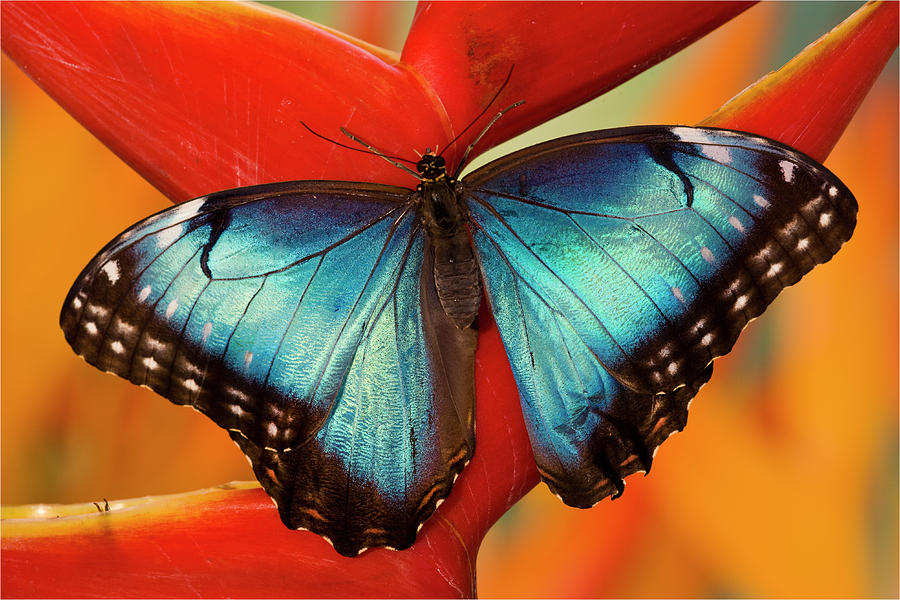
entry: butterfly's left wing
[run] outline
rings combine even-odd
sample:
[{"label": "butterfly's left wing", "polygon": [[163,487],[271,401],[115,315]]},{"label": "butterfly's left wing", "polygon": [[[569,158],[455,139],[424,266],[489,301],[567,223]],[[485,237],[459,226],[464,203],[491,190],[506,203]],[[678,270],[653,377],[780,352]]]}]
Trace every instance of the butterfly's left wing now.
[{"label": "butterfly's left wing", "polygon": [[711,360],[728,352],[747,322],[760,314],[783,288],[796,282],[815,265],[829,260],[853,231],[857,206],[852,194],[832,173],[811,159],[777,142],[737,132],[683,127],[638,127],[587,133],[548,142],[497,160],[465,178],[459,188],[468,198],[474,238],[492,308],[516,378],[535,455],[545,481],[571,505],[589,506],[606,495],[622,491],[622,476],[649,467],[654,450],[666,436],[685,425],[687,403],[711,374]]},{"label": "butterfly's left wing", "polygon": [[473,332],[460,332],[445,318],[436,295],[428,243],[416,214],[412,192],[403,188],[339,182],[287,182],[219,192],[160,212],[125,231],[91,261],[74,285],[61,311],[61,326],[71,347],[91,364],[154,390],[175,403],[192,405],[226,430],[250,459],[257,478],[277,504],[283,521],[291,528],[308,528],[329,538],[341,554],[354,555],[368,546],[406,547],[413,542],[419,525],[431,514],[473,452]]}]

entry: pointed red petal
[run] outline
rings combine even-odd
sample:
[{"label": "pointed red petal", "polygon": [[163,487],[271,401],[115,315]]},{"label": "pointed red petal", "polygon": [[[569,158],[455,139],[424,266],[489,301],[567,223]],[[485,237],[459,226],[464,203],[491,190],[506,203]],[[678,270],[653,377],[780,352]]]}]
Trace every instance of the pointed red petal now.
[{"label": "pointed red petal", "polygon": [[[823,161],[897,45],[897,2],[878,6],[866,5],[837,28],[806,49],[783,68],[747,90],[702,124],[744,130],[765,135],[792,145],[805,142],[804,151]],[[462,502],[469,496],[484,498],[493,518],[497,518],[539,481],[518,404],[518,394],[498,332],[485,306],[480,313],[480,333],[476,367],[478,442],[478,454],[456,483],[456,488],[465,488],[465,494],[452,494],[447,503]],[[841,90],[819,98],[816,104],[803,103],[792,111],[791,118],[784,118],[786,102],[807,97],[806,87],[811,85],[812,89]],[[476,529],[481,521],[466,520],[456,525],[466,539],[480,540],[485,532]],[[802,65],[802,78],[795,77],[797,65]],[[756,89],[761,84],[764,92],[758,93]],[[492,460],[481,462],[486,454]]]},{"label": "pointed red petal", "polygon": [[[406,177],[378,159],[338,150],[300,131],[304,144],[297,143],[300,118],[325,132],[342,124],[380,141],[379,131],[391,133],[395,146],[378,143],[386,151],[408,156],[418,140],[447,140],[450,124],[439,133],[424,126],[448,121],[437,102],[424,101],[419,83],[386,52],[313,25],[258,6],[231,5],[211,11],[206,5],[141,5],[5,3],[3,47],[67,108],[127,161],[170,196],[180,200],[212,189],[302,177],[358,178],[388,182]],[[520,40],[515,51],[505,51],[505,57],[526,70],[553,75],[518,115],[559,113],[666,57],[749,5],[744,3],[680,5],[660,11],[656,5],[644,3],[614,3],[584,11],[576,5],[497,5],[460,5],[422,6],[413,31],[436,42],[454,36],[470,45],[475,28],[459,31],[458,13],[468,11],[469,22],[481,21],[485,33]],[[518,405],[511,378],[501,345],[484,342],[478,364],[490,363],[491,378],[505,377],[506,385],[484,386],[479,406],[501,409],[491,425],[516,434],[492,437],[484,415],[480,445],[490,451],[478,454],[497,464],[509,464],[505,457],[511,450],[524,468],[503,472],[502,489],[527,489],[537,481]],[[590,57],[570,44],[572,34],[598,40],[598,32],[611,32]],[[507,503],[491,503],[491,516],[478,520],[471,542],[506,509]],[[540,48],[524,43],[522,24],[544,30]],[[552,65],[561,61],[581,71],[580,77],[560,79]],[[480,111],[488,100],[484,86],[473,93],[469,105]],[[456,103],[473,89],[450,90],[443,79],[445,90]],[[408,54],[425,66],[429,59],[412,44]],[[524,79],[514,80],[509,89],[518,94]],[[491,135],[513,135],[505,125]],[[402,115],[402,124],[380,115]],[[263,28],[272,34],[261,39],[256,32]],[[507,67],[500,65],[495,73],[505,77]],[[395,111],[397,104],[414,110]],[[460,49],[452,40],[445,48]],[[458,80],[470,86],[471,78]]]},{"label": "pointed red petal", "polygon": [[[588,100],[683,47],[746,7],[749,3],[688,5],[620,4],[558,5],[442,4],[421,6],[404,54],[408,67],[391,53],[261,5],[4,2],[2,6],[3,47],[47,92],[121,157],[173,200],[179,201],[217,190],[259,183],[297,179],[348,179],[412,185],[409,177],[379,159],[343,150],[311,136],[301,125],[302,120],[324,135],[337,138],[343,125],[387,153],[405,157],[447,142],[484,108],[514,63],[520,70],[502,97],[529,102],[490,132],[485,148]],[[475,48],[477,34],[511,41],[498,63],[482,54],[490,45]],[[454,148],[456,156],[478,133],[475,127]],[[569,43],[579,35],[588,45]]]},{"label": "pointed red petal", "polygon": [[702,124],[748,131],[777,139],[823,161],[834,146],[864,98],[898,45],[898,16],[900,4],[896,2],[866,4],[833,30],[809,46],[783,67],[758,81],[705,120]]},{"label": "pointed red petal", "polygon": [[265,493],[255,484],[236,484],[185,494],[110,502],[110,512],[100,512],[94,504],[66,506],[47,505],[6,510],[3,522],[2,553],[2,583],[6,597],[96,597],[119,598],[150,597],[383,597],[474,597],[474,554],[470,557],[447,521],[437,520],[431,528],[440,534],[430,536],[428,542],[408,551],[374,549],[357,558],[340,557],[324,539],[314,533],[290,531],[283,526]]},{"label": "pointed red petal", "polygon": [[[468,125],[485,107],[514,66],[511,80],[496,103],[498,109],[524,99],[525,105],[510,112],[494,125],[478,148],[486,149],[588,101],[663,60],[751,6],[754,2],[556,2],[532,3],[510,2],[421,2],[402,54],[403,61],[420,73],[430,83],[456,133]],[[463,149],[479,132],[471,130],[461,145]]]},{"label": "pointed red petal", "polygon": [[306,132],[301,120],[326,136],[342,138],[338,127],[344,126],[389,152],[411,157],[420,139],[443,140],[447,134],[420,79],[388,52],[337,34],[325,28],[259,4],[155,3],[6,2],[2,3],[2,48],[46,91],[117,154],[174,201],[181,201],[214,191],[252,184],[300,179],[347,179],[411,185],[415,180],[374,156],[343,150]]},{"label": "pointed red petal", "polygon": [[[268,517],[279,527],[268,501],[256,491],[257,496],[230,495],[229,500],[215,506],[216,520],[181,520],[174,516],[178,512],[144,513],[160,521],[148,520],[138,527],[124,523],[113,532],[113,539],[120,537],[135,554],[107,551],[109,538],[97,537],[98,545],[81,545],[79,536],[57,539],[40,552],[34,551],[40,546],[35,540],[42,536],[16,535],[4,526],[4,585],[14,574],[21,585],[35,585],[43,580],[58,581],[55,570],[46,567],[67,566],[80,573],[91,593],[102,593],[109,582],[109,573],[122,566],[122,585],[108,595],[121,595],[128,582],[147,578],[146,564],[151,564],[167,573],[174,569],[162,556],[167,550],[184,553],[185,539],[191,539],[196,529],[199,542],[233,571],[235,577],[251,587],[227,593],[234,595],[273,595],[305,593],[302,586],[318,584],[317,573],[300,569],[306,579],[296,580],[284,574],[297,563],[308,562],[316,566],[345,564],[316,536],[287,532],[262,522]],[[441,580],[439,588],[414,587],[415,593],[423,595],[443,595],[447,590],[460,595],[470,594],[475,548],[486,525],[482,510],[498,516],[536,480],[528,446],[522,440],[523,429],[514,386],[505,363],[491,364],[490,360],[503,355],[497,336],[486,326],[478,359],[478,383],[480,391],[486,386],[499,397],[497,402],[486,402],[479,390],[479,450],[475,457],[485,456],[482,462],[474,461],[457,483],[458,488],[435,518],[426,525],[421,538],[412,550],[399,554],[381,550],[372,552],[347,563],[348,571],[339,566],[333,569],[349,587],[331,587],[340,595],[359,595],[364,593],[351,586],[380,581],[382,587],[365,589],[386,590],[385,577],[392,582],[398,568],[403,576],[422,571]],[[183,571],[173,584],[172,594],[198,593],[195,578]],[[260,549],[258,560],[249,560],[244,571],[241,562],[229,563],[227,557],[248,547]],[[262,551],[281,546],[286,543],[287,563],[262,559],[272,555]],[[3,36],[5,49],[9,38],[9,16],[18,14],[3,3]],[[203,571],[206,585],[213,586],[215,577],[226,582],[228,573]],[[80,592],[61,581],[60,589],[47,592],[55,595]],[[175,567],[182,563],[202,571],[204,567],[179,554]],[[285,583],[280,593],[266,587],[271,581]],[[170,536],[162,540],[149,534],[166,528]],[[147,549],[155,543],[161,544],[162,555]],[[141,144],[147,144],[147,135],[137,132]],[[463,544],[452,546],[453,539],[460,539]],[[183,147],[178,152],[187,152],[194,147]],[[65,59],[56,54],[51,62]],[[100,563],[94,559],[98,554],[104,558]],[[260,577],[258,573],[271,573],[270,577]],[[378,562],[381,555],[392,558]],[[248,108],[250,98],[242,97]],[[171,537],[171,531],[178,531],[179,535]],[[204,161],[210,157],[201,153]],[[152,594],[160,594],[158,587]],[[190,178],[179,180],[190,183]]]}]

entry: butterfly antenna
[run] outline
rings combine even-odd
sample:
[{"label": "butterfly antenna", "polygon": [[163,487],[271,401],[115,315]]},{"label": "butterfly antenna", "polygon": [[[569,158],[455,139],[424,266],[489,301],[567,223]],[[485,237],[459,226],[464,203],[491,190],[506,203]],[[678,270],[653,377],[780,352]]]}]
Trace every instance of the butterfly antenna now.
[{"label": "butterfly antenna", "polygon": [[511,78],[514,67],[514,65],[512,65],[503,83],[482,111],[455,137],[445,146],[445,151],[450,147],[476,123],[484,116],[508,84]]},{"label": "butterfly antenna", "polygon": [[[415,164],[415,162],[404,158],[385,155],[368,145],[363,143],[367,149],[359,148],[345,144],[330,138],[315,131],[304,122],[300,121],[301,125],[305,128],[312,134],[317,137],[343,148],[358,152],[361,152],[369,154],[374,152],[377,155],[387,159],[390,161],[400,161],[407,162],[411,164]],[[355,137],[351,136],[351,139],[360,143]],[[403,165],[397,165],[402,168],[403,168]]]},{"label": "butterfly antenna", "polygon": [[466,149],[454,174],[455,179],[457,177],[465,165],[469,155],[475,146],[487,132],[493,124],[507,112],[525,103],[523,99],[498,112],[485,127],[482,131]]},{"label": "butterfly antenna", "polygon": [[374,154],[384,159],[396,167],[401,169],[409,173],[418,179],[422,179],[421,175],[400,162],[398,161],[406,159],[399,159],[388,156],[351,133],[343,127],[340,128],[341,133],[364,147]]}]

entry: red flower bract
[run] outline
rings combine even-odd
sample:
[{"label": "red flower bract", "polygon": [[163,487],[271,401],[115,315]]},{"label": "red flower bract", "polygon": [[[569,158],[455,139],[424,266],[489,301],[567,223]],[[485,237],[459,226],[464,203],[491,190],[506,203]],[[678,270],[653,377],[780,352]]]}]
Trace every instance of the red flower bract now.
[{"label": "red flower bract", "polygon": [[[3,4],[3,49],[52,96],[122,158],[176,202],[231,187],[298,179],[334,179],[412,185],[412,178],[371,155],[345,151],[306,133],[300,121],[333,138],[342,125],[388,154],[414,158],[414,151],[446,144],[484,109],[514,64],[517,73],[496,103],[500,107],[525,98],[527,103],[500,121],[481,144],[486,148],[588,100],[673,53],[747,7],[749,3],[695,5],[559,3],[423,3],[419,7],[401,59],[391,53],[273,9],[254,4],[83,3],[10,3]],[[454,156],[477,136],[476,126],[457,142]]]},{"label": "red flower bract", "polygon": [[[6,2],[2,6],[2,48],[46,90],[119,155],[176,202],[225,188],[290,179],[340,179],[412,185],[410,177],[370,155],[345,151],[307,134],[300,121],[333,138],[342,125],[390,155],[410,156],[426,147],[444,146],[484,109],[514,64],[514,76],[496,103],[497,108],[524,98],[527,104],[503,117],[478,147],[482,150],[584,102],[678,50],[744,8],[746,4],[468,4],[421,3],[401,57],[282,13],[254,5],[88,4],[41,4]],[[483,309],[476,367],[478,449],[447,501],[425,527],[413,548],[400,554],[376,549],[357,559],[343,559],[315,535],[286,531],[262,491],[213,492],[191,502],[189,511],[168,503],[160,516],[139,510],[26,529],[4,528],[3,583],[10,595],[213,595],[249,596],[472,595],[475,553],[485,530],[538,480],[518,404],[518,396],[496,329]],[[822,158],[896,43],[896,5],[863,9],[851,29],[835,37],[844,42],[804,62],[803,73],[847,56],[860,68],[838,72],[843,89],[853,79],[856,101],[835,106],[843,121],[809,115],[801,130],[825,132],[803,149]],[[759,117],[744,128],[797,144],[776,122],[784,107],[769,96],[729,114],[728,126],[742,128],[742,114]],[[447,155],[452,164],[481,127],[473,127]],[[807,84],[787,81],[787,89],[803,96]],[[872,46],[855,43],[864,30]],[[152,573],[179,572],[180,577],[152,577]],[[753,125],[773,122],[776,126],[762,131]],[[834,95],[818,103],[830,106],[838,101]],[[773,87],[788,80],[776,74]]]}]

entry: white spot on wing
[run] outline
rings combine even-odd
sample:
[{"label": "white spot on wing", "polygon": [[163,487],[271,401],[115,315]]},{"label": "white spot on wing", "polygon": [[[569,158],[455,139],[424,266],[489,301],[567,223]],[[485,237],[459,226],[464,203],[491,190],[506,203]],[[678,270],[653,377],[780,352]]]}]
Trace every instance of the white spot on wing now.
[{"label": "white spot on wing", "polygon": [[193,392],[199,391],[200,387],[194,379],[188,379],[184,381],[184,386],[189,390]]},{"label": "white spot on wing", "polygon": [[113,260],[108,262],[103,266],[101,270],[108,278],[111,284],[115,284],[120,277],[119,267],[117,261]]},{"label": "white spot on wing", "polygon": [[202,332],[202,341],[205,345],[210,335],[212,330],[212,322],[207,322],[204,326]]},{"label": "white spot on wing", "polygon": [[87,313],[93,316],[104,317],[108,315],[109,311],[107,308],[97,305],[93,304],[89,304],[86,308]]},{"label": "white spot on wing", "polygon": [[797,165],[787,160],[780,160],[779,165],[785,182],[790,183],[794,180],[794,172]]},{"label": "white spot on wing", "polygon": [[746,306],[748,299],[748,295],[741,295],[736,301],[734,307],[737,310],[741,310]]},{"label": "white spot on wing", "polygon": [[682,292],[679,287],[673,286],[671,289],[673,296],[679,301],[683,303],[685,302],[685,299]]},{"label": "white spot on wing", "polygon": [[267,432],[270,437],[276,437],[277,435],[277,427],[274,422],[270,422],[267,426]]},{"label": "white spot on wing", "polygon": [[238,416],[242,416],[245,412],[240,406],[236,405],[230,405],[229,408],[232,413]]},{"label": "white spot on wing", "polygon": [[121,354],[124,352],[124,348],[123,344],[119,341],[113,341],[110,346],[111,350],[117,354]]},{"label": "white spot on wing", "polygon": [[248,369],[252,361],[253,357],[253,353],[249,351],[246,351],[244,357],[244,369]]},{"label": "white spot on wing", "polygon": [[696,334],[697,333],[705,328],[706,324],[706,319],[702,318],[695,323],[695,324],[692,328],[692,332]]},{"label": "white spot on wing", "polygon": [[685,127],[672,127],[671,132],[682,141],[698,145],[698,149],[707,157],[718,162],[725,163],[730,163],[732,160],[730,153],[729,148],[718,144],[709,138],[706,132],[700,129]]},{"label": "white spot on wing", "polygon": [[773,277],[777,275],[783,268],[782,263],[773,263],[767,272],[768,277]]},{"label": "white spot on wing", "polygon": [[819,219],[819,223],[823,228],[829,225],[831,221],[831,213],[825,212],[820,215]]},{"label": "white spot on wing", "polygon": [[149,296],[152,291],[152,286],[150,285],[146,285],[141,291],[138,296],[139,301],[145,301]]},{"label": "white spot on wing", "polygon": [[172,300],[167,307],[165,314],[166,318],[171,318],[177,309],[178,308],[178,304],[177,300]]},{"label": "white spot on wing", "polygon": [[98,329],[95,323],[89,321],[85,323],[85,330],[91,335],[95,335],[98,333]]},{"label": "white spot on wing", "polygon": [[728,221],[733,228],[740,232],[744,234],[745,230],[742,224],[736,216],[732,215],[733,216],[729,216]]},{"label": "white spot on wing", "polygon": [[762,208],[766,208],[770,206],[770,204],[768,200],[761,196],[754,194],[753,199],[756,204]]},{"label": "white spot on wing", "polygon": [[188,202],[183,203],[177,207],[172,209],[172,213],[176,220],[183,220],[188,219],[194,216],[198,213],[200,208],[206,200],[206,197],[201,197]]},{"label": "white spot on wing", "polygon": [[142,362],[149,370],[154,370],[160,366],[151,355],[151,357],[144,358]]},{"label": "white spot on wing", "polygon": [[809,239],[807,238],[803,238],[798,242],[797,247],[798,250],[805,250],[809,245]]},{"label": "white spot on wing", "polygon": [[231,386],[226,386],[225,391],[229,394],[241,400],[247,401],[250,397],[245,393]]},{"label": "white spot on wing", "polygon": [[732,160],[730,153],[729,148],[718,145],[702,145],[701,148],[704,155],[715,161],[726,164],[731,162]]},{"label": "white spot on wing", "polygon": [[756,256],[756,260],[767,260],[771,255],[774,249],[767,244]]},{"label": "white spot on wing", "polygon": [[701,132],[693,128],[687,127],[671,127],[671,133],[674,134],[679,140],[692,143],[696,143],[701,137],[705,139]]},{"label": "white spot on wing", "polygon": [[181,235],[183,231],[183,227],[180,223],[179,224],[163,229],[156,235],[156,241],[158,249],[163,249],[172,245]]},{"label": "white spot on wing", "polygon": [[117,332],[121,333],[125,335],[129,335],[135,332],[136,328],[134,325],[127,323],[120,318],[117,318],[116,327]]},{"label": "white spot on wing", "polygon": [[701,255],[706,262],[711,263],[715,263],[715,257],[712,251],[707,247],[705,246],[701,248]]},{"label": "white spot on wing", "polygon": [[82,305],[82,301],[77,297],[75,298],[74,298],[71,304],[74,309],[80,309]]},{"label": "white spot on wing", "polygon": [[829,196],[833,198],[837,196],[838,194],[838,190],[835,186],[831,186],[828,190],[828,192]]},{"label": "white spot on wing", "polygon": [[191,363],[186,360],[184,360],[182,364],[182,368],[190,375],[199,375],[203,373],[197,366]]}]

